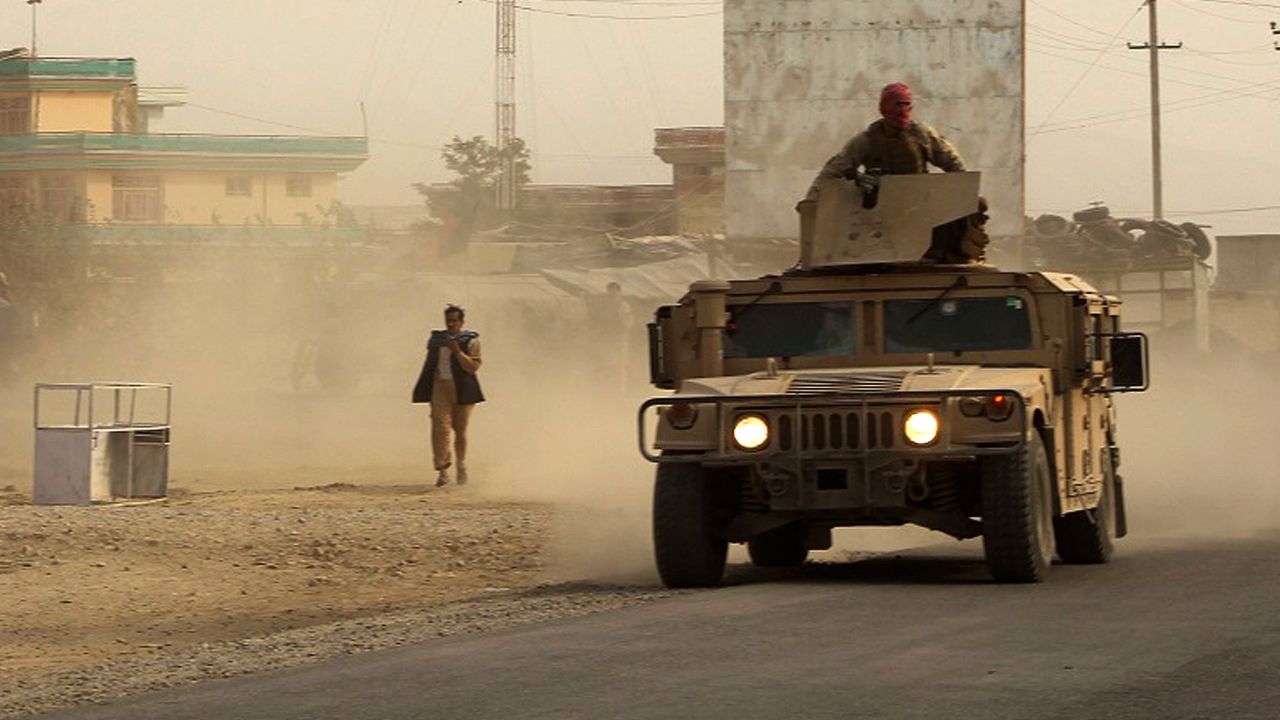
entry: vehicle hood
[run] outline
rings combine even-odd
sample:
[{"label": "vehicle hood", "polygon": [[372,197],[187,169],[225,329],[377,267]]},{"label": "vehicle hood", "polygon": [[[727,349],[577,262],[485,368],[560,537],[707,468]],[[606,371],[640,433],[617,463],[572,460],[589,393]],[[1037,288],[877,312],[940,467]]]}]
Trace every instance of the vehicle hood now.
[{"label": "vehicle hood", "polygon": [[690,379],[681,385],[680,395],[757,395],[788,394],[800,396],[839,393],[855,394],[906,391],[945,391],[969,389],[982,390],[1009,389],[1027,395],[1049,384],[1049,369],[1035,367],[1027,368],[987,367],[972,365],[948,365],[929,368],[925,366],[897,366],[828,370],[781,371],[775,374],[760,372],[738,376]]}]

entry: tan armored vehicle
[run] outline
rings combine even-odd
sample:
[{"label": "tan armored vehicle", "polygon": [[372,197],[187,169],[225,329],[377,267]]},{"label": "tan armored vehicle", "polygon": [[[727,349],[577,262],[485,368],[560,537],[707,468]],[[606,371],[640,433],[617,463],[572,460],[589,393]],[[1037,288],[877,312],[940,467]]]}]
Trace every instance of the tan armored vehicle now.
[{"label": "tan armored vehicle", "polygon": [[1070,274],[1005,272],[985,265],[942,265],[919,262],[935,227],[973,213],[978,204],[978,173],[883,177],[876,197],[865,198],[854,183],[832,180],[802,224],[801,262],[793,270],[756,279],[697,282],[679,304],[660,308],[650,328],[651,382],[677,393],[645,401],[640,410],[640,451],[657,465],[653,528],[657,563],[663,582],[672,587],[715,585],[723,575],[728,542],[746,543],[753,563],[760,566],[799,565],[811,550],[830,548],[833,527],[918,525],[963,539],[982,536],[988,568],[998,582],[1035,582],[1044,579],[1055,554],[1065,563],[1104,563],[1126,530],[1113,393],[1147,389],[1146,337],[1120,331],[1120,305]]}]

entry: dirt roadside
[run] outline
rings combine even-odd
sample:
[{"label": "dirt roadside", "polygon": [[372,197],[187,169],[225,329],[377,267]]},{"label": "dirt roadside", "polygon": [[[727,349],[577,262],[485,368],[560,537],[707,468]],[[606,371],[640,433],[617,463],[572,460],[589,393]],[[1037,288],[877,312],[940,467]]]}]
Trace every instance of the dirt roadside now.
[{"label": "dirt roadside", "polygon": [[[37,507],[13,487],[0,491],[0,608],[0,638],[0,716],[103,697],[103,693],[66,694],[67,677],[92,677],[95,668],[191,656],[202,649],[322,627],[313,642],[340,635],[337,624],[418,612],[417,626],[430,613],[458,614],[460,623],[494,612],[460,606],[501,600],[511,607],[488,625],[518,623],[517,611],[538,605],[536,596],[584,593],[584,587],[561,587],[547,547],[553,513],[550,505],[489,499],[469,489],[335,484],[279,490],[178,491],[168,499],[147,504],[78,507]],[[192,673],[178,681],[263,669],[264,663],[242,664]],[[353,633],[365,647],[346,647],[345,652],[397,644],[400,640],[371,640],[367,626]],[[600,603],[599,598],[559,609],[573,615]],[[429,627],[435,636],[485,627]],[[298,654],[311,661],[335,652],[303,649]],[[264,666],[293,665],[299,658],[290,657]],[[657,592],[635,587],[629,599]]]}]

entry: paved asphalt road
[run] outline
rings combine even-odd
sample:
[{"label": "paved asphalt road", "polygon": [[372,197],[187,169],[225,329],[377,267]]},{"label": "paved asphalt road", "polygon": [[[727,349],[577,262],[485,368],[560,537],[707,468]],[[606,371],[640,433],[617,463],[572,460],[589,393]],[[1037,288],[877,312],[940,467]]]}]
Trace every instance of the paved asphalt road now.
[{"label": "paved asphalt road", "polygon": [[771,573],[735,567],[728,588],[685,595],[643,607],[484,635],[452,638],[295,669],[209,683],[50,715],[78,719],[274,719],[621,718],[927,718],[1106,719],[1280,718],[1280,533],[1249,541],[1217,542],[1126,540],[1110,566],[1055,568],[1047,584],[1003,587],[987,582],[978,543],[947,545],[843,565],[812,565],[795,572]]}]

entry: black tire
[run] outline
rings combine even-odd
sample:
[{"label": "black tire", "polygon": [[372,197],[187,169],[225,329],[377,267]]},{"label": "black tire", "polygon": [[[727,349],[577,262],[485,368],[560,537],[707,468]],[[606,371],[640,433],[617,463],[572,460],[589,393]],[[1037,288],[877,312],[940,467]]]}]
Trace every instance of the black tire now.
[{"label": "black tire", "polygon": [[1061,216],[1050,214],[1042,214],[1035,219],[1032,224],[1032,232],[1037,238],[1052,239],[1060,239],[1069,236],[1073,230],[1072,223]]},{"label": "black tire", "polygon": [[1212,244],[1208,236],[1200,226],[1192,222],[1188,222],[1177,226],[1193,241],[1195,256],[1202,260],[1206,260],[1212,255]]},{"label": "black tire", "polygon": [[1106,206],[1099,205],[1077,211],[1072,214],[1073,221],[1080,223],[1084,223],[1099,222],[1111,218],[1110,209]]},{"label": "black tire", "polygon": [[1131,233],[1135,230],[1145,232],[1151,227],[1151,221],[1143,219],[1131,218],[1117,220],[1119,226],[1125,233]]},{"label": "black tire", "polygon": [[[1065,564],[1106,564],[1113,554],[1115,532],[1117,527],[1114,476],[1114,472],[1110,462],[1104,460],[1104,484],[1102,496],[1097,507],[1093,510],[1072,512],[1054,519],[1054,529],[1058,556]],[[1110,452],[1104,451],[1105,458]]]},{"label": "black tire", "polygon": [[770,530],[750,539],[747,544],[750,558],[753,564],[758,567],[795,567],[801,565],[806,561],[809,551],[807,544],[807,529],[803,523],[796,522]]},{"label": "black tire", "polygon": [[653,514],[653,529],[656,564],[662,581],[667,587],[676,588],[713,586],[719,584],[724,572],[728,545],[716,520],[717,510],[709,475],[701,466],[690,463],[659,464],[656,475]]},{"label": "black tire", "polygon": [[988,457],[983,464],[982,491],[981,501],[984,551],[988,568],[996,582],[1030,583],[1043,581],[1049,570],[1054,552],[1052,478],[1043,441],[1035,431],[1019,453]]}]

